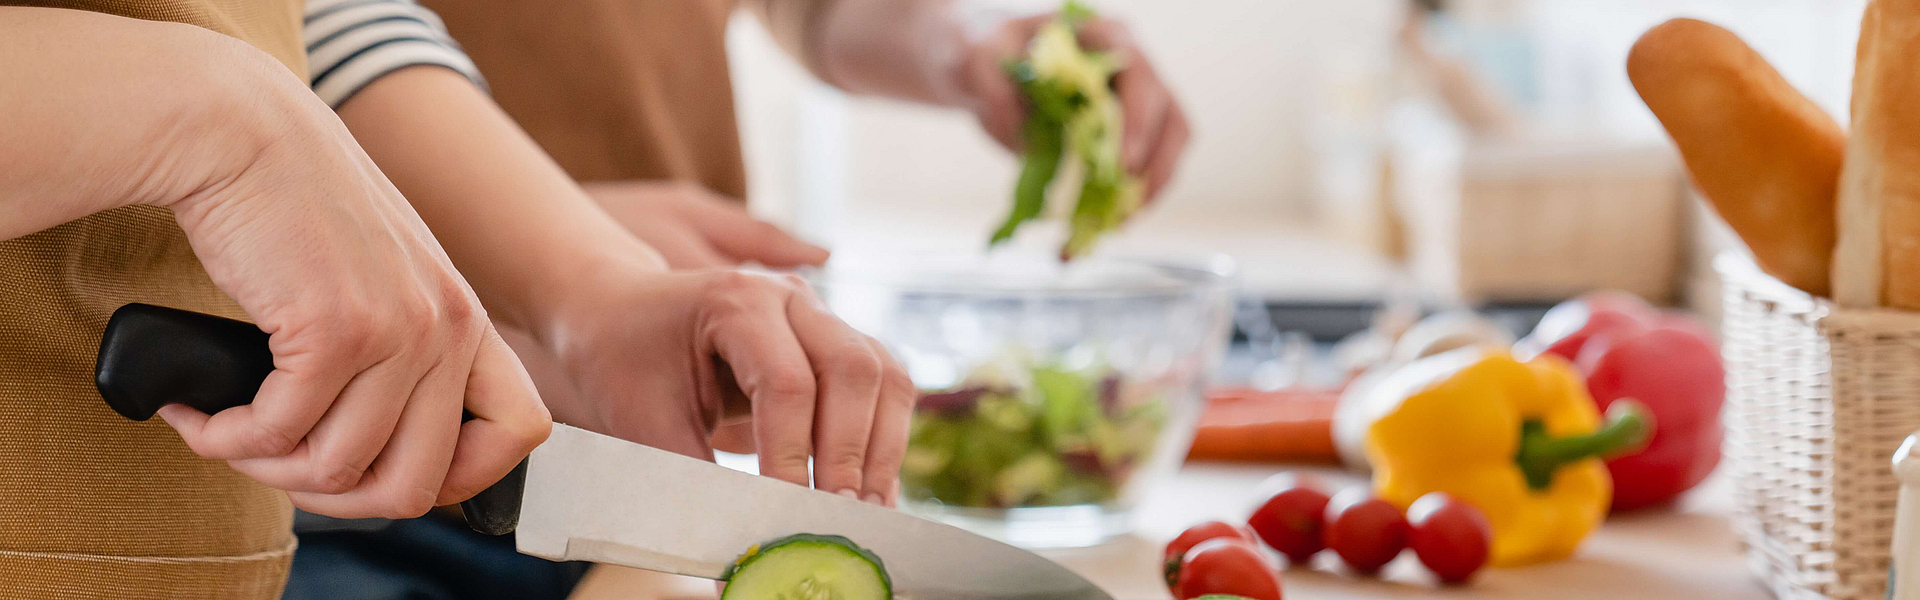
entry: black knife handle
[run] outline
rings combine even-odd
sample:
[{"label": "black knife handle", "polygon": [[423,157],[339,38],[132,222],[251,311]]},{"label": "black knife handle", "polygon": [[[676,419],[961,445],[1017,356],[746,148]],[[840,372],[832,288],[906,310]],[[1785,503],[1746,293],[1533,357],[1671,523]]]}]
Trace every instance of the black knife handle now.
[{"label": "black knife handle", "polygon": [[[268,335],[250,323],[194,312],[136,303],[116,309],[103,334],[96,365],[96,386],[110,408],[135,422],[149,420],[165,404],[184,404],[210,414],[250,403],[274,365]],[[506,534],[516,529],[528,463],[524,460],[504,478],[460,505],[471,528],[488,536]]]}]

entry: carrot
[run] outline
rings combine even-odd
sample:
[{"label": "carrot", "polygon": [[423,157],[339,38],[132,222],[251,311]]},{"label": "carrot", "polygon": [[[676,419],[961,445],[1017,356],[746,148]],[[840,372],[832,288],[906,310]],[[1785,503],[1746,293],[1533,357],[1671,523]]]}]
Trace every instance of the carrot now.
[{"label": "carrot", "polygon": [[1287,390],[1270,392],[1242,389],[1223,389],[1211,393],[1188,456],[1189,460],[1251,461],[1256,462],[1338,462],[1339,458],[1331,433],[1331,421],[1341,391],[1335,389]]}]

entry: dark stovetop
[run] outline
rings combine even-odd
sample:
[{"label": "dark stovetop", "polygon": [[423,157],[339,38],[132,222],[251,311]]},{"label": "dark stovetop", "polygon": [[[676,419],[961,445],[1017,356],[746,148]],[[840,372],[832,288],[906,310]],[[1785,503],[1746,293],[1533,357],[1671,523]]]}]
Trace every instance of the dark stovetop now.
[{"label": "dark stovetop", "polygon": [[[1333,343],[1353,333],[1366,329],[1381,306],[1380,302],[1322,302],[1281,300],[1263,302],[1266,319],[1277,332],[1302,332],[1318,343]],[[1546,311],[1552,307],[1552,303],[1494,303],[1475,307],[1481,314],[1509,328],[1517,338],[1530,331]],[[1260,313],[1250,313],[1256,305],[1251,301],[1242,301],[1235,336],[1236,341],[1245,341],[1250,318]]]}]

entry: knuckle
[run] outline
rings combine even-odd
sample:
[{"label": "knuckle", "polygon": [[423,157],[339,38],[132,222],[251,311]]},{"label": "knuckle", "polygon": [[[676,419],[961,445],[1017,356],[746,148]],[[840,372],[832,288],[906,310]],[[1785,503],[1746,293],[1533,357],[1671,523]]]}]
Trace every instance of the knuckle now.
[{"label": "knuckle", "polygon": [[346,317],[324,327],[321,334],[324,348],[343,356],[362,356],[375,352],[380,346],[383,340],[381,330],[369,316],[362,315],[355,317]]},{"label": "knuckle", "polygon": [[846,350],[838,353],[826,362],[826,370],[834,376],[864,383],[880,381],[884,371],[880,358],[863,344],[851,346]]},{"label": "knuckle", "polygon": [[397,325],[423,329],[422,325],[439,323],[443,316],[440,303],[423,295],[419,295],[407,299],[396,309],[390,318],[400,321]]},{"label": "knuckle", "polygon": [[900,467],[904,460],[904,447],[895,451],[878,450],[871,453],[867,462],[867,476],[876,483],[885,482],[888,486],[898,477]]},{"label": "knuckle", "polygon": [[816,387],[814,379],[803,372],[791,371],[781,371],[768,376],[755,390],[757,396],[762,396],[764,401],[779,404],[789,404],[812,403]]},{"label": "knuckle", "polygon": [[431,348],[434,342],[443,331],[444,325],[440,322],[444,315],[437,303],[421,298],[414,298],[405,302],[393,312],[389,318],[398,322],[388,323],[389,330],[405,332],[404,341],[411,348]]},{"label": "knuckle", "polygon": [[757,293],[763,293],[767,284],[764,277],[737,270],[729,270],[717,274],[713,279],[708,289],[716,295],[725,296],[739,296]]},{"label": "knuckle", "polygon": [[432,509],[437,496],[437,490],[431,490],[410,485],[401,485],[387,492],[382,500],[382,510],[387,518],[408,519],[422,516]]},{"label": "knuckle", "polygon": [[357,487],[365,471],[348,463],[336,461],[317,461],[313,464],[312,487],[314,492],[329,494],[338,494],[347,492]]},{"label": "knuckle", "polygon": [[537,410],[528,418],[522,420],[511,428],[510,434],[517,443],[522,454],[528,453],[545,441],[551,435],[552,427],[552,420],[543,407],[539,407],[536,401]]},{"label": "knuckle", "polygon": [[859,473],[866,464],[866,447],[863,440],[848,439],[831,442],[824,457],[818,459],[829,469],[842,472]]},{"label": "knuckle", "polygon": [[[810,290],[810,286],[806,280],[798,275],[792,274],[783,274],[778,277],[779,284],[789,290],[806,293]],[[779,233],[778,229],[768,225],[775,233]]]},{"label": "knuckle", "polygon": [[715,274],[709,281],[705,291],[704,304],[712,314],[722,317],[736,317],[751,313],[754,309],[763,303],[756,299],[763,299],[768,291],[768,283],[764,277],[738,271],[726,271]]},{"label": "knuckle", "polygon": [[773,465],[800,465],[803,469],[811,455],[810,448],[803,444],[796,444],[788,446],[779,446],[765,449],[764,452]]},{"label": "knuckle", "polygon": [[445,322],[451,326],[461,330],[468,330],[484,320],[484,309],[462,294],[447,298],[443,303],[440,311]]},{"label": "knuckle", "polygon": [[881,402],[898,407],[911,407],[917,402],[918,390],[904,373],[899,373],[892,376],[887,377],[881,391]]},{"label": "knuckle", "polygon": [[300,438],[278,427],[264,423],[255,424],[252,434],[249,451],[249,455],[255,457],[273,457],[284,456],[291,453],[297,448]]}]

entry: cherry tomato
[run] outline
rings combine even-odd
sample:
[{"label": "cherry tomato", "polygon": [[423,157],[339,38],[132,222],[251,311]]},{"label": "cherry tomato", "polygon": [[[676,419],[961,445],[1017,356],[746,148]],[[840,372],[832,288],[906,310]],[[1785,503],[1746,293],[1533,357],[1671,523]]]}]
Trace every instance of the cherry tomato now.
[{"label": "cherry tomato", "polygon": [[1203,542],[1221,538],[1238,539],[1251,543],[1256,543],[1257,539],[1252,531],[1243,526],[1238,526],[1219,521],[1209,521],[1190,527],[1168,544],[1164,553],[1164,573],[1169,589],[1173,589],[1177,581],[1183,558],[1189,550]]},{"label": "cherry tomato", "polygon": [[1286,474],[1274,476],[1264,487],[1275,492],[1249,517],[1248,524],[1268,546],[1285,555],[1293,565],[1307,565],[1315,553],[1325,548],[1322,536],[1329,496],[1317,488],[1312,481]]},{"label": "cherry tomato", "polygon": [[1465,583],[1486,563],[1490,554],[1491,526],[1482,511],[1469,504],[1442,493],[1425,494],[1413,503],[1408,512],[1411,528],[1409,539],[1410,545],[1422,563],[1442,581],[1448,583]]},{"label": "cherry tomato", "polygon": [[1374,574],[1395,558],[1406,546],[1410,528],[1408,521],[1398,508],[1388,502],[1371,496],[1369,490],[1362,488],[1351,488],[1338,494],[1330,501],[1327,509],[1324,539],[1327,547],[1335,551],[1349,567],[1360,574]]},{"label": "cherry tomato", "polygon": [[1175,597],[1181,600],[1189,600],[1212,594],[1222,594],[1239,596],[1252,600],[1282,600],[1280,577],[1275,568],[1252,542],[1237,539],[1223,538],[1206,541],[1196,546],[1185,555],[1174,590]]}]

